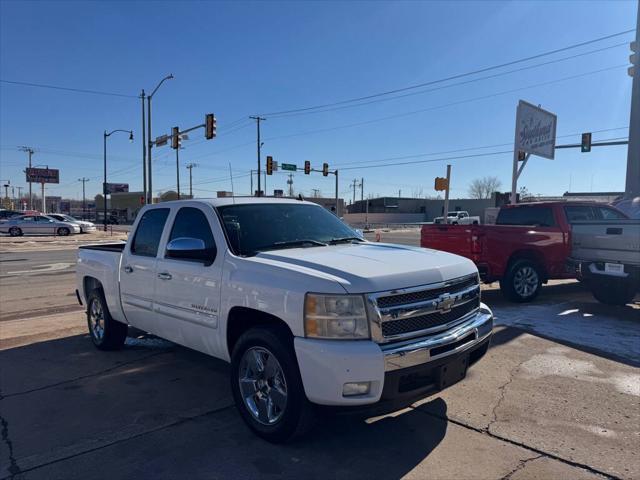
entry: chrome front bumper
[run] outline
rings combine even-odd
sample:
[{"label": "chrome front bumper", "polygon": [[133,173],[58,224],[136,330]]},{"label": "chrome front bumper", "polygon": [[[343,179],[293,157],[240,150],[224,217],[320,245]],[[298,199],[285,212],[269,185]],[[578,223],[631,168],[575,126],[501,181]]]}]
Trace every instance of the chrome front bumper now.
[{"label": "chrome front bumper", "polygon": [[465,320],[454,328],[428,337],[400,344],[388,345],[381,345],[384,356],[385,372],[426,364],[432,361],[470,349],[486,340],[491,335],[493,326],[493,315],[490,309],[482,303],[480,309],[472,314]]}]

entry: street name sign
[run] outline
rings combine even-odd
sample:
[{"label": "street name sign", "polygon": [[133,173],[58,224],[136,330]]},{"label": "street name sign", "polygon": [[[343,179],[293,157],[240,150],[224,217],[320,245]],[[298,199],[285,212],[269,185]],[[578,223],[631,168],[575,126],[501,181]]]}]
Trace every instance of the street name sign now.
[{"label": "street name sign", "polygon": [[281,165],[281,169],[283,170],[292,171],[297,171],[297,165],[293,164],[282,163]]}]

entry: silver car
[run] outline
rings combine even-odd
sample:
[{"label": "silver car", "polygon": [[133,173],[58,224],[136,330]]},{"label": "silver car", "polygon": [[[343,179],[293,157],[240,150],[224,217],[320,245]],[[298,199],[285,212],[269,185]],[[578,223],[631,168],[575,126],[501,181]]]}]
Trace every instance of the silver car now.
[{"label": "silver car", "polygon": [[62,222],[45,215],[22,215],[24,216],[14,217],[0,224],[0,232],[4,233],[8,233],[12,236],[20,236],[26,234],[44,234],[66,236],[72,234],[80,233],[80,226],[69,222]]},{"label": "silver car", "polygon": [[84,233],[96,231],[96,226],[94,223],[77,219],[69,215],[63,214],[48,214],[47,216],[59,221],[72,223],[79,225],[81,233]]}]

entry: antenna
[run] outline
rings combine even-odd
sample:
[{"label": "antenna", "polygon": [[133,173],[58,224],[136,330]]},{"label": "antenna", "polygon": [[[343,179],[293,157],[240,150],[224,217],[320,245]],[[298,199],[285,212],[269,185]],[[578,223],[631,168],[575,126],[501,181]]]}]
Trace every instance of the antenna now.
[{"label": "antenna", "polygon": [[231,185],[232,200],[234,205],[235,204],[235,200],[234,187],[233,180],[232,169],[230,161],[228,163],[229,167],[230,179]]}]

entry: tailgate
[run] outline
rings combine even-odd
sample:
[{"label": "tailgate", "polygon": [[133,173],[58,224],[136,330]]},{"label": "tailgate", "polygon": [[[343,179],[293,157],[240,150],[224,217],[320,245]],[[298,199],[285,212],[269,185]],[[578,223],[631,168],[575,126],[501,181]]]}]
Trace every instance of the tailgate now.
[{"label": "tailgate", "polygon": [[608,261],[636,265],[640,265],[640,221],[636,220],[618,221],[584,222],[577,222],[572,224],[572,257],[579,260],[598,261]]}]

